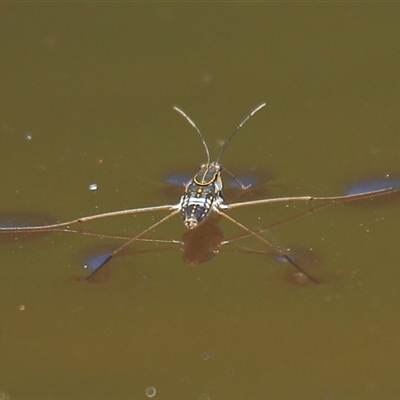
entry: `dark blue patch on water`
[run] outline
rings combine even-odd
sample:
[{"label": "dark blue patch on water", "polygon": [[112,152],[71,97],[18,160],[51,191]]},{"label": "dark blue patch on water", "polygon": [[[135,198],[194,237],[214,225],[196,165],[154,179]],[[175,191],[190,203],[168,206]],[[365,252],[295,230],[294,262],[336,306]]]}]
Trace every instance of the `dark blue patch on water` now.
[{"label": "dark blue patch on water", "polygon": [[102,253],[99,253],[90,255],[85,261],[85,268],[92,273],[96,272],[99,268],[100,268],[109,260],[111,256],[111,252],[106,252]]},{"label": "dark blue patch on water", "polygon": [[286,254],[286,258],[284,255],[274,255],[273,258],[277,261],[283,263],[287,263],[289,262],[288,258],[289,260],[295,263],[297,261],[295,255],[291,253],[287,253],[289,254]]},{"label": "dark blue patch on water", "polygon": [[368,179],[359,181],[354,183],[350,185],[345,188],[345,195],[353,195],[367,193],[373,191],[381,190],[385,189],[398,188],[400,187],[400,179],[396,178],[386,177],[388,178],[374,179]]},{"label": "dark blue patch on water", "polygon": [[[41,226],[55,223],[54,219],[48,216],[36,213],[24,212],[4,212],[0,214],[0,228],[6,229],[9,228],[15,228],[35,226]],[[0,231],[0,243],[6,242],[13,241],[17,238],[20,240],[32,240],[38,238],[47,233],[46,231],[38,232],[11,232],[4,230],[6,231]]]},{"label": "dark blue patch on water", "polygon": [[26,212],[4,212],[0,214],[0,228],[11,228],[32,226],[36,226],[45,225],[49,224],[54,223],[54,219],[48,216],[34,213]]},{"label": "dark blue patch on water", "polygon": [[[236,176],[236,180],[230,176],[224,176],[224,183],[228,186],[240,189],[241,187],[240,182],[244,186],[254,185],[258,184],[258,180],[250,175],[243,174]],[[182,173],[176,173],[172,174],[168,174],[164,176],[164,181],[171,184],[181,186],[187,185],[193,177],[188,174]]]},{"label": "dark blue patch on water", "polygon": [[179,186],[183,186],[188,184],[192,178],[189,174],[181,173],[172,173],[164,176],[164,181],[171,184]]}]

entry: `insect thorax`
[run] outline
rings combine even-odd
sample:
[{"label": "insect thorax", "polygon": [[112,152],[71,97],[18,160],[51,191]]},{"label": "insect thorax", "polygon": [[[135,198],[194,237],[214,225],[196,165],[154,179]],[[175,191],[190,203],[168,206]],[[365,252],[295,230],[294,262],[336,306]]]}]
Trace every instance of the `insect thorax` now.
[{"label": "insect thorax", "polygon": [[220,176],[221,170],[220,164],[214,162],[209,164],[204,164],[201,166],[199,171],[192,180],[186,187],[185,191],[180,200],[181,210],[181,216],[184,223],[189,229],[192,229],[205,219],[212,209],[213,205],[219,206],[223,202],[222,187],[222,181]]}]

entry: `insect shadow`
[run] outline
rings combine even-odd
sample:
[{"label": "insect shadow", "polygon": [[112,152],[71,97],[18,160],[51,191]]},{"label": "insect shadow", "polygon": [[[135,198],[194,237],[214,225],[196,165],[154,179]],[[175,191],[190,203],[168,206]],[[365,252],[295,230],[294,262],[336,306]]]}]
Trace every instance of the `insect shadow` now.
[{"label": "insect shadow", "polygon": [[[172,251],[176,251],[177,247],[182,251],[182,258],[185,263],[195,267],[203,263],[210,261],[222,251],[228,251],[238,253],[242,253],[272,257],[279,261],[283,261],[281,255],[271,250],[256,250],[240,243],[241,241],[252,236],[252,234],[247,234],[226,238],[220,226],[221,216],[216,214],[212,214],[195,229],[188,230],[184,232],[180,240],[172,239],[157,239],[153,238],[145,239],[141,238],[137,240],[156,243],[159,245],[150,249],[137,249],[120,253],[124,256],[132,256],[136,257],[147,253]],[[112,247],[106,245],[91,251],[89,255],[85,254],[84,259],[85,268],[89,271],[89,275],[83,279],[90,283],[103,283],[109,280],[113,273],[111,264],[104,265],[104,261],[112,251]],[[257,233],[264,234],[270,230],[284,225],[295,220],[311,214],[318,209],[309,209],[295,216],[283,220],[264,228],[257,229]],[[118,236],[86,231],[83,234],[105,238],[115,239],[127,241],[131,238],[127,236]],[[303,274],[298,272],[294,277],[302,277],[301,283],[306,283],[311,281]],[[297,258],[297,253],[289,253],[292,260]],[[329,206],[326,204],[318,208],[319,209]]]}]

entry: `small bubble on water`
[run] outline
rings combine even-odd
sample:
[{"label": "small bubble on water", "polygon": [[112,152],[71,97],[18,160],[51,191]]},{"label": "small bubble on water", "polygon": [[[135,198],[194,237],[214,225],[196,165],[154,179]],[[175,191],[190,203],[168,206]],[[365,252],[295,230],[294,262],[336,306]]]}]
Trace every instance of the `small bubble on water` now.
[{"label": "small bubble on water", "polygon": [[32,132],[28,131],[27,131],[25,132],[24,132],[23,136],[26,141],[31,141],[33,138],[33,136]]},{"label": "small bubble on water", "polygon": [[207,351],[205,352],[201,355],[201,356],[204,361],[206,361],[212,358],[213,356],[213,355],[211,351]]},{"label": "small bubble on water", "polygon": [[93,184],[90,184],[88,188],[89,188],[90,191],[96,191],[98,189],[98,185],[95,183],[91,183]]},{"label": "small bubble on water", "polygon": [[151,398],[155,396],[156,394],[156,389],[153,387],[147,387],[145,391],[146,396]]},{"label": "small bubble on water", "polygon": [[212,398],[206,393],[202,393],[198,398],[198,400],[209,400]]}]

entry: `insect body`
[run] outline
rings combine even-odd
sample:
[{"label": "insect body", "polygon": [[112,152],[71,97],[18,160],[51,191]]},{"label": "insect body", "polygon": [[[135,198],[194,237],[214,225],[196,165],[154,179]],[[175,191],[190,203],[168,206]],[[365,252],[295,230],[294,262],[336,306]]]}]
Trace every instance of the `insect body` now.
[{"label": "insect body", "polygon": [[180,200],[181,212],[182,219],[186,227],[190,229],[194,228],[205,219],[213,207],[220,207],[224,201],[222,191],[221,166],[215,162],[211,164],[204,164],[201,166],[199,171],[189,184],[186,186],[185,191]]}]

